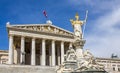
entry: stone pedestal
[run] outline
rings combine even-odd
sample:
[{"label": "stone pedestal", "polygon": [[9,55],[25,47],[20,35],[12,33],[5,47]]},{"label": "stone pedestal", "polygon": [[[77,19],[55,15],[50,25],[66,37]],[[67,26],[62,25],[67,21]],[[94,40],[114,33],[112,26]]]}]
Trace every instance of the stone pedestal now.
[{"label": "stone pedestal", "polygon": [[69,62],[71,61],[67,62],[64,62],[65,65],[64,66],[65,70],[73,70],[77,68],[78,66],[77,67],[77,62],[73,61]]},{"label": "stone pedestal", "polygon": [[76,39],[73,44],[75,47],[75,49],[83,49],[84,43],[85,45],[85,40],[81,39]]},{"label": "stone pedestal", "polygon": [[85,40],[79,39],[77,40],[75,40],[73,44],[74,44],[76,52],[77,59],[78,58],[83,58],[83,47],[85,43]]}]

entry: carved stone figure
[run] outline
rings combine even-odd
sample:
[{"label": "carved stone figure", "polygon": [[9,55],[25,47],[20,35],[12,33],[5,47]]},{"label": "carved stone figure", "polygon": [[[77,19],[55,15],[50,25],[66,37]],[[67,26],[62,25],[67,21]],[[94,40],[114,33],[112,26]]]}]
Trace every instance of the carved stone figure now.
[{"label": "carved stone figure", "polygon": [[84,57],[77,61],[77,63],[78,67],[74,70],[77,71],[83,71],[87,70],[92,69],[100,71],[104,71],[104,66],[100,64],[98,64],[95,60],[93,55],[87,50],[85,52],[84,50],[83,56]]},{"label": "carved stone figure", "polygon": [[57,73],[62,73],[65,68],[64,69],[64,65],[65,64],[61,65],[56,69]]},{"label": "carved stone figure", "polygon": [[79,70],[92,69],[100,70],[104,71],[104,66],[100,64],[98,64],[95,60],[93,55],[87,50],[86,50],[83,55],[85,57],[82,59],[83,60],[79,62],[79,66],[80,65],[78,69]]},{"label": "carved stone figure", "polygon": [[76,52],[75,51],[71,46],[68,51],[66,53],[66,61],[75,61],[76,59]]},{"label": "carved stone figure", "polygon": [[88,51],[90,50],[86,50],[83,54],[84,58],[88,59],[88,61],[90,61],[94,59],[94,56]]},{"label": "carved stone figure", "polygon": [[75,20],[72,19],[70,20],[72,25],[73,25],[74,31],[75,36],[79,38],[82,38],[82,25],[83,25],[85,21],[83,21],[79,20],[79,17],[78,12],[75,17],[77,19]]}]

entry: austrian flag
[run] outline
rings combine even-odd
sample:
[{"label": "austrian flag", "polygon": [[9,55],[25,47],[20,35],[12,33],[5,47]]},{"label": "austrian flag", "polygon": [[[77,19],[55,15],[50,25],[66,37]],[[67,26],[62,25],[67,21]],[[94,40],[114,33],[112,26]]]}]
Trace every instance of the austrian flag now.
[{"label": "austrian flag", "polygon": [[43,13],[46,18],[47,18],[47,14],[45,10],[43,10]]}]

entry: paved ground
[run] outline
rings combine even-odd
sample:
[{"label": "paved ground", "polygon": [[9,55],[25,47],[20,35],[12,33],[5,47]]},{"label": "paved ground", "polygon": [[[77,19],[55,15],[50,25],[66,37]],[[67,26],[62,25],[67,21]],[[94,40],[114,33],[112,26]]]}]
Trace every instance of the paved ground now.
[{"label": "paved ground", "polygon": [[0,65],[0,73],[56,73],[55,68],[56,67],[44,66],[37,66],[23,65]]}]

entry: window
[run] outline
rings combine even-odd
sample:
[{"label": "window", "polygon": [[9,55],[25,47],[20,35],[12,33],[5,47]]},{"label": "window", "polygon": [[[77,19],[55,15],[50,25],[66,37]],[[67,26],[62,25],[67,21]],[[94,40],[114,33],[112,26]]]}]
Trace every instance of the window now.
[{"label": "window", "polygon": [[113,67],[113,71],[115,71],[115,67]]},{"label": "window", "polygon": [[111,66],[115,66],[117,65],[113,65]]},{"label": "window", "polygon": [[2,61],[2,64],[6,64],[6,61]]},{"label": "window", "polygon": [[118,68],[119,73],[120,72],[120,68]]},{"label": "window", "polygon": [[117,65],[117,67],[120,67],[120,65]]}]

